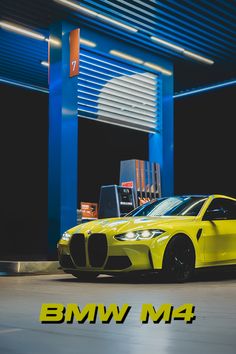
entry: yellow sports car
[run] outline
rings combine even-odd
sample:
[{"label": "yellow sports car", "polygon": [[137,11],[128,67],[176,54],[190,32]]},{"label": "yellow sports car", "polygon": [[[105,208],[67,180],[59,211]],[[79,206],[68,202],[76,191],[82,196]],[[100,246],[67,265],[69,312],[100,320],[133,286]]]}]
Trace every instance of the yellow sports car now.
[{"label": "yellow sports car", "polygon": [[70,273],[81,279],[90,279],[100,274],[118,274],[136,271],[143,272],[147,271],[151,272],[160,271],[169,279],[179,282],[189,280],[195,268],[200,268],[217,266],[236,265],[236,199],[220,195],[193,195],[191,196],[177,196],[166,198],[161,198],[143,205],[134,210],[123,218],[101,219],[76,226],[63,234],[58,244],[59,261],[62,268],[66,273]]}]

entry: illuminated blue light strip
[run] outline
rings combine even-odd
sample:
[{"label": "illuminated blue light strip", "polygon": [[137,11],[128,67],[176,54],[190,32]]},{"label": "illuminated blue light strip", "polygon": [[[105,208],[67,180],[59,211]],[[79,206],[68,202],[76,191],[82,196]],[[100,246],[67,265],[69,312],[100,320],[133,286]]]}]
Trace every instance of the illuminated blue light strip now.
[{"label": "illuminated blue light strip", "polygon": [[1,77],[0,78],[0,83],[3,83],[15,86],[20,87],[31,90],[36,91],[42,92],[45,93],[49,93],[49,90],[45,88],[42,87],[29,84],[22,83],[14,80],[5,79]]},{"label": "illuminated blue light strip", "polygon": [[192,90],[180,93],[178,93],[173,96],[174,98],[178,98],[191,95],[212,90],[219,88],[226,87],[231,85],[235,85],[236,84],[236,80],[231,80],[233,81],[230,81],[214,85]]}]

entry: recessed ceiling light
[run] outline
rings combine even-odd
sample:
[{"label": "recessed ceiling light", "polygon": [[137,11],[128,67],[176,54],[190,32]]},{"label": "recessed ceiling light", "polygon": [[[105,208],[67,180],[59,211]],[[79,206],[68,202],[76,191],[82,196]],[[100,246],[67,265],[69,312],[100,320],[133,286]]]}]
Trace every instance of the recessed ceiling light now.
[{"label": "recessed ceiling light", "polygon": [[24,35],[38,40],[42,40],[42,41],[46,39],[45,36],[44,36],[41,34],[28,29],[21,26],[16,25],[8,22],[6,21],[0,21],[0,27],[6,30],[7,30]]},{"label": "recessed ceiling light", "polygon": [[83,13],[88,14],[88,15],[93,17],[98,18],[106,22],[111,23],[115,25],[123,28],[126,30],[133,32],[137,32],[139,31],[135,28],[131,26],[125,24],[119,21],[113,19],[107,16],[105,16],[99,13],[89,9],[86,7],[80,5],[71,1],[67,0],[53,0],[56,2],[71,8]]},{"label": "recessed ceiling light", "polygon": [[45,41],[49,42],[49,43],[57,46],[61,46],[61,41],[57,39],[53,38],[50,36],[50,38],[45,38]]},{"label": "recessed ceiling light", "polygon": [[214,64],[214,61],[204,57],[196,54],[192,52],[185,50],[184,50],[183,54],[186,56],[190,57],[196,60],[209,64],[212,64],[210,65]]},{"label": "recessed ceiling light", "polygon": [[159,44],[172,49],[188,57],[190,57],[193,59],[203,62],[207,64],[214,64],[214,61],[210,59],[204,57],[200,55],[194,53],[190,51],[186,50],[182,47],[176,45],[170,42],[164,40],[155,36],[150,36],[151,39]]},{"label": "recessed ceiling light", "polygon": [[42,65],[46,67],[49,67],[49,63],[46,61],[42,61],[40,62],[41,64]]},{"label": "recessed ceiling light", "polygon": [[168,70],[153,63],[148,62],[144,62],[144,65],[157,71],[159,71],[164,74],[169,76],[172,75],[172,72]]},{"label": "recessed ceiling light", "polygon": [[140,59],[124,53],[116,50],[110,50],[109,53],[118,57],[134,62],[139,64],[143,64],[143,60]]},{"label": "recessed ceiling light", "polygon": [[150,38],[154,41],[160,44],[180,52],[183,52],[184,50],[184,48],[177,46],[171,43],[161,39],[155,36],[151,36]]},{"label": "recessed ceiling light", "polygon": [[93,42],[89,40],[82,38],[80,38],[80,43],[87,46],[92,47],[96,47],[96,43]]},{"label": "recessed ceiling light", "polygon": [[162,67],[150,62],[146,62],[143,60],[139,58],[134,57],[128,54],[115,50],[110,50],[109,53],[111,54],[127,60],[130,61],[134,62],[138,64],[144,65],[150,68],[160,72],[166,75],[172,75],[172,72]]}]

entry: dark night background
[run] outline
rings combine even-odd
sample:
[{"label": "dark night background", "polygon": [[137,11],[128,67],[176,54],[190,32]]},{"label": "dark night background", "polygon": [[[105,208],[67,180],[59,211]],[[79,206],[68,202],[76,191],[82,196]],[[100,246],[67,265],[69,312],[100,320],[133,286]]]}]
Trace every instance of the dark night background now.
[{"label": "dark night background", "polygon": [[[46,254],[47,228],[47,161],[48,117],[48,95],[10,86],[0,85],[1,109],[1,231],[5,245],[0,250],[1,258],[7,258],[17,252],[18,256],[29,258],[31,254],[42,256]],[[175,194],[190,193],[221,193],[236,196],[235,141],[235,109],[236,87],[230,87],[175,100]],[[115,184],[119,182],[119,161],[132,158],[143,159],[148,159],[148,139],[147,134],[106,124],[99,123],[81,119],[79,123],[79,201],[97,201],[100,184]],[[25,242],[30,243],[26,254]]]}]

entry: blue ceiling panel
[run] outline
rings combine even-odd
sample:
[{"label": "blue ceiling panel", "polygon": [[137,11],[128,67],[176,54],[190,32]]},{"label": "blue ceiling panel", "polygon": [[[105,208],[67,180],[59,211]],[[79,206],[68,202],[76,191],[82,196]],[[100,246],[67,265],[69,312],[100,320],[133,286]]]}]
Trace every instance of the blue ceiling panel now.
[{"label": "blue ceiling panel", "polygon": [[[127,25],[136,28],[137,32],[133,33],[108,23],[104,20],[92,17],[87,14],[76,11],[53,0],[38,0],[34,1],[28,0],[1,0],[0,19],[23,25],[48,36],[50,24],[60,20],[68,20],[82,26],[83,24],[92,28],[107,32],[112,36],[119,38],[128,43],[134,42],[141,47],[149,50],[158,55],[173,61],[175,68],[175,88],[179,90],[194,86],[208,84],[231,79],[236,77],[236,0],[113,0],[69,0],[79,5]],[[47,60],[47,43],[29,39],[15,34],[8,33],[0,28],[0,75],[39,86],[47,87],[47,69],[40,64],[40,60]],[[151,40],[151,35],[214,61],[214,65],[208,65],[195,61],[179,52]]]},{"label": "blue ceiling panel", "polygon": [[0,77],[6,79],[17,81],[28,84],[35,85],[42,87],[47,87],[47,69],[39,63],[42,59],[47,61],[48,54],[47,43],[26,37],[2,30],[0,33]]},{"label": "blue ceiling panel", "polygon": [[[140,35],[144,35],[149,36],[153,35],[164,40],[169,41],[176,45],[180,46],[184,45],[186,50],[194,51],[198,54],[208,56],[214,59],[221,58],[229,58],[233,53],[236,54],[236,42],[235,38],[236,22],[236,4],[235,7],[234,21],[232,21],[232,14],[230,10],[222,12],[219,20],[216,16],[214,8],[210,11],[205,5],[206,1],[148,1],[132,0],[128,1],[122,0],[81,0],[80,4],[117,20],[125,22],[140,30]],[[231,13],[231,19],[228,19],[228,13]]]}]

